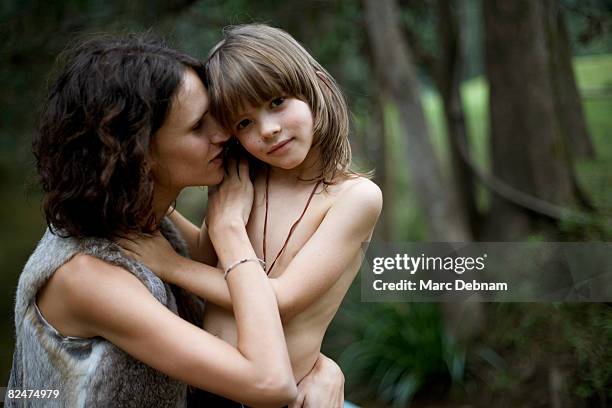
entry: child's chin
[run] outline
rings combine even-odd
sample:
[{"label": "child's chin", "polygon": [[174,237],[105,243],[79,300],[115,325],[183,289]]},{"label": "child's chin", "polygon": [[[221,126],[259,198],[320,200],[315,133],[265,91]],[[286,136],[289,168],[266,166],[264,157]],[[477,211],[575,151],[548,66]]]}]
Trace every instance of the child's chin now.
[{"label": "child's chin", "polygon": [[287,158],[284,160],[279,160],[275,163],[268,163],[273,166],[281,168],[285,170],[290,170],[294,169],[302,164],[305,158]]},{"label": "child's chin", "polygon": [[295,163],[284,163],[277,165],[273,165],[276,167],[280,168],[284,170],[292,170],[298,167],[301,163],[302,162],[297,162]]}]

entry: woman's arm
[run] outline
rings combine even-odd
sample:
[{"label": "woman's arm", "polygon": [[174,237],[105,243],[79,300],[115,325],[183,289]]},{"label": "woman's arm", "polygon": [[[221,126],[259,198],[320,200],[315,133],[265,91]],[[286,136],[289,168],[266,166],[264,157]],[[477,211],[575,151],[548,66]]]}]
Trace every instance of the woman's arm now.
[{"label": "woman's arm", "polygon": [[[296,396],[296,390],[275,296],[269,280],[257,261],[237,265],[227,277],[227,285],[233,302],[238,334],[237,349],[178,317],[156,300],[136,277],[120,267],[86,255],[78,255],[56,271],[39,298],[41,309],[50,322],[66,335],[103,337],[136,358],[156,369],[190,384],[251,405],[274,406],[286,404]],[[230,172],[209,199],[210,234],[222,266],[226,267],[243,258],[251,258],[255,256],[244,226],[249,215],[253,196],[252,185],[247,177],[238,178],[238,171]],[[240,172],[249,173],[245,162],[239,166]]]},{"label": "woman's arm", "polygon": [[332,360],[321,353],[311,371],[302,379],[298,385],[298,396],[289,406],[289,408],[316,408],[320,407],[337,408],[342,408],[344,404],[344,376],[339,366]]},{"label": "woman's arm", "polygon": [[[238,334],[237,349],[179,318],[158,302],[135,277],[121,268],[84,256],[87,262],[76,269],[66,281],[73,282],[72,277],[81,276],[81,282],[67,287],[63,292],[70,295],[68,314],[79,327],[91,330],[92,334],[104,337],[136,358],[169,375],[196,386],[250,405],[282,405],[295,398],[296,390],[275,296],[269,280],[258,262],[248,262],[237,265],[227,277],[226,282],[233,302]],[[248,177],[239,178],[239,173],[248,174],[247,162],[242,162],[238,168],[227,175],[222,184],[209,195],[209,214],[210,236],[219,257],[220,264],[225,268],[244,258],[255,258],[255,253],[249,241],[245,226],[252,205],[253,187]]]},{"label": "woman's arm", "polygon": [[[274,297],[264,272],[255,264],[245,264],[233,271],[234,276],[228,277],[228,284],[238,307],[236,316],[240,338],[237,349],[178,317],[155,299],[137,278],[123,269],[86,255],[78,255],[54,273],[38,303],[46,318],[65,335],[86,336],[101,336],[142,362],[172,377],[197,387],[255,406],[277,406],[290,402],[295,396],[295,386]],[[62,299],[59,316],[44,305],[54,299]]]}]

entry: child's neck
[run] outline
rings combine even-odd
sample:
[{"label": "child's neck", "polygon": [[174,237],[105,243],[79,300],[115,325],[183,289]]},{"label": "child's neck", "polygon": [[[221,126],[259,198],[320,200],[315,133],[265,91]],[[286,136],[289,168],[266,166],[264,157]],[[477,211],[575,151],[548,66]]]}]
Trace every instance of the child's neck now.
[{"label": "child's neck", "polygon": [[322,170],[320,162],[320,157],[316,148],[311,148],[303,162],[296,167],[291,169],[285,169],[273,166],[269,166],[270,176],[270,181],[276,184],[282,184],[286,183],[293,184],[297,182],[312,183],[316,182],[322,174]]}]

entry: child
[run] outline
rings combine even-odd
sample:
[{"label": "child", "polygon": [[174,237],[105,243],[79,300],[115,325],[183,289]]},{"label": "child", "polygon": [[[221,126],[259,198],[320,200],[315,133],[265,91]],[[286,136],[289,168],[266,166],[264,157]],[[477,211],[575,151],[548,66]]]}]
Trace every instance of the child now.
[{"label": "child", "polygon": [[[212,51],[206,66],[212,115],[236,137],[253,159],[255,198],[246,230],[258,257],[265,261],[265,267],[276,293],[295,379],[299,382],[315,365],[326,330],[357,273],[363,257],[361,243],[369,240],[381,210],[382,198],[379,188],[368,179],[350,170],[349,115],[346,103],[336,83],[323,67],[319,65],[299,43],[284,31],[264,25],[252,24],[226,29],[225,38]],[[160,245],[150,245],[151,251],[142,250],[141,256],[156,271],[153,258],[176,271],[164,278],[208,300],[204,325],[206,330],[235,345],[240,343],[227,289],[218,270],[200,264],[180,262]],[[193,258],[216,266],[216,258],[204,224],[200,230],[175,212],[170,217],[186,238]]]}]

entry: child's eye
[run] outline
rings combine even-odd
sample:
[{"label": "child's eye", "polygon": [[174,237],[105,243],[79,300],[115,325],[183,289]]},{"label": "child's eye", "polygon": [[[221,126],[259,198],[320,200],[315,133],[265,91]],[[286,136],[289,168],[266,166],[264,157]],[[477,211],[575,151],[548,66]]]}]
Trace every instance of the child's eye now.
[{"label": "child's eye", "polygon": [[237,125],[236,126],[237,130],[241,130],[246,128],[247,127],[251,124],[251,120],[249,119],[244,119],[240,121],[239,121]]},{"label": "child's eye", "polygon": [[275,108],[283,104],[285,100],[285,98],[283,97],[279,97],[272,100],[270,104],[271,108]]}]

